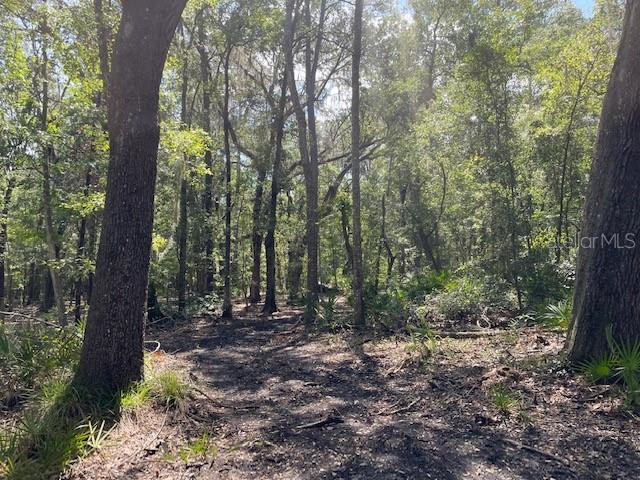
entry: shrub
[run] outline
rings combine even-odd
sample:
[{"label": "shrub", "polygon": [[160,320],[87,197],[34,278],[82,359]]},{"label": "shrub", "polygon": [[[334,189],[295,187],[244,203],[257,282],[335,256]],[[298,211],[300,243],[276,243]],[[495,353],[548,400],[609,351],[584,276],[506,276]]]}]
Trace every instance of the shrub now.
[{"label": "shrub", "polygon": [[434,314],[452,320],[479,314],[484,310],[490,308],[509,308],[505,293],[500,291],[488,281],[471,278],[463,278],[449,281],[445,286],[443,291],[428,296],[426,302],[428,309]]},{"label": "shrub", "polygon": [[419,363],[423,364],[432,356],[436,346],[436,339],[435,335],[429,326],[425,323],[422,323],[418,325],[407,324],[407,328],[410,338],[407,348],[408,352],[417,352],[419,355]]},{"label": "shrub", "polygon": [[412,277],[406,284],[403,289],[407,298],[411,300],[417,300],[422,299],[427,295],[433,292],[444,288],[448,279],[448,274],[445,272],[439,272],[427,271],[420,272]]},{"label": "shrub", "polygon": [[572,303],[570,299],[566,299],[554,304],[548,304],[545,311],[541,316],[542,322],[546,325],[553,328],[558,328],[564,330],[568,329],[572,318]]},{"label": "shrub", "polygon": [[608,328],[606,334],[610,352],[600,358],[584,362],[578,367],[579,371],[586,376],[593,383],[611,382],[621,383],[622,388],[628,405],[640,405],[640,342],[618,342],[613,338],[611,328]]}]

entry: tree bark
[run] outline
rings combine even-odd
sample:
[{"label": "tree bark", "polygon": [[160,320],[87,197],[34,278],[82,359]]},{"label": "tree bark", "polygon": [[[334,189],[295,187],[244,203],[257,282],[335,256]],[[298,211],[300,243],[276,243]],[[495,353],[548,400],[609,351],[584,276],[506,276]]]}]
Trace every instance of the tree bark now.
[{"label": "tree bark", "polygon": [[74,381],[76,386],[95,392],[114,393],[143,377],[143,335],[153,220],[153,212],[159,136],[158,111],[160,81],[169,46],[186,0],[123,0],[122,14],[114,51],[110,81],[109,106],[109,123],[110,156],[102,230],[98,251],[94,288],[80,360]]},{"label": "tree bark", "polygon": [[[640,62],[637,53],[640,49],[640,1],[630,0],[627,3],[622,37],[604,101],[595,156],[592,167],[580,238],[576,278],[573,319],[567,341],[568,358],[574,363],[596,358],[608,351],[606,332],[609,327],[615,340],[623,342],[639,342],[640,338],[640,258],[637,234],[640,230],[640,138],[638,131],[640,120]],[[615,235],[619,235],[616,246]]]},{"label": "tree bark", "polygon": [[[176,278],[176,285],[178,301],[178,312],[183,313],[186,306],[186,275],[187,253],[188,217],[188,207],[187,203],[188,183],[186,178],[187,160],[186,154],[183,154],[183,164],[179,167],[180,175],[179,214],[176,234],[177,242],[178,271]],[[187,129],[188,74],[188,70],[187,57],[184,38],[184,31],[183,30],[181,45],[184,57],[182,69],[181,100],[181,129]]]},{"label": "tree bark", "polygon": [[[87,217],[83,216],[80,221],[78,232],[77,248],[76,253],[76,262],[78,267],[83,267],[86,256],[86,243]],[[76,278],[74,289],[75,291],[75,319],[76,323],[80,322],[82,317],[82,298],[84,291],[83,279],[81,275]],[[89,193],[89,189],[91,185],[91,168],[88,166],[85,174],[85,196]]]},{"label": "tree bark", "polygon": [[[0,213],[0,306],[4,306],[7,296],[5,290],[5,260],[7,240],[7,228],[9,209],[10,204],[15,181],[13,176],[9,176],[7,180],[7,185],[5,189],[2,211]],[[9,296],[12,294],[9,290]]]},{"label": "tree bark", "polygon": [[[205,215],[204,230],[204,258],[199,277],[204,278],[204,287],[199,293],[212,293],[214,276],[213,261],[213,230],[211,225],[213,213],[213,158],[211,148],[206,149],[204,159],[207,170],[204,179],[204,188],[202,204]],[[211,70],[206,44],[206,37],[204,27],[204,11],[201,11],[198,18],[198,50],[200,61],[200,66],[202,89],[202,128],[207,134],[211,134]]]},{"label": "tree bark", "polygon": [[[284,131],[285,112],[287,96],[287,71],[284,69],[280,88],[281,92],[276,113],[275,124],[276,129],[275,150],[273,165],[271,189],[265,244],[266,268],[266,288],[265,303],[263,309],[263,313],[270,314],[276,312],[277,308],[276,296],[277,292],[276,271],[276,248],[275,238],[277,219],[277,210],[278,196],[280,189],[280,180],[282,163],[284,155],[283,143]],[[283,39],[283,44],[287,42]]]},{"label": "tree bark", "polygon": [[224,252],[224,285],[222,314],[223,318],[231,319],[233,315],[232,311],[231,290],[231,219],[232,215],[231,174],[230,126],[229,113],[229,101],[230,93],[229,64],[232,47],[228,46],[225,54],[224,67],[224,97],[223,112],[224,134],[225,172],[225,229]]},{"label": "tree bark", "polygon": [[344,275],[351,274],[353,266],[353,250],[351,244],[350,237],[350,233],[348,211],[348,205],[344,202],[340,202],[341,222],[341,227],[344,245],[345,249],[346,259],[343,270]]},{"label": "tree bark", "polygon": [[[64,295],[62,283],[57,265],[58,257],[56,247],[56,236],[53,226],[51,181],[50,166],[55,156],[54,147],[45,139],[46,144],[44,148],[42,168],[43,180],[43,215],[49,265],[48,265],[54,297],[57,309],[57,321],[62,326],[66,326]],[[41,131],[46,135],[48,130],[49,87],[48,82],[48,43],[46,37],[48,33],[48,27],[45,21],[42,27],[43,40],[42,49],[42,100],[40,124]]]},{"label": "tree bark", "polygon": [[252,216],[252,273],[251,278],[249,300],[251,304],[259,303],[261,299],[261,256],[263,240],[261,220],[262,216],[262,201],[264,190],[264,184],[266,177],[266,165],[258,165],[258,171],[257,182],[253,201]]},{"label": "tree bark", "polygon": [[363,0],[355,0],[355,8],[353,30],[352,71],[352,103],[351,108],[352,140],[352,202],[353,256],[353,292],[354,322],[356,326],[361,327],[365,326],[364,285],[362,251],[361,222],[360,162],[359,150],[360,146],[360,64],[362,52],[362,32]]}]

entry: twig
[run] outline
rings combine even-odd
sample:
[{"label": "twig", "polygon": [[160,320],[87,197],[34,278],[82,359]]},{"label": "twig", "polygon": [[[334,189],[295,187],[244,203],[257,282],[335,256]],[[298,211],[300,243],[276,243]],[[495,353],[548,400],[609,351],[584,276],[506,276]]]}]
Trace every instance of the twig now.
[{"label": "twig", "polygon": [[397,366],[390,369],[385,373],[388,375],[392,375],[397,373],[401,370],[410,362],[411,358],[410,356],[406,356]]},{"label": "twig", "polygon": [[532,446],[526,445],[516,441],[506,438],[500,439],[505,443],[512,446],[512,447],[538,454],[553,460],[563,465],[573,472],[569,461],[563,458],[557,456],[550,452]]},{"label": "twig", "polygon": [[64,327],[59,325],[37,317],[35,317],[17,312],[0,311],[0,314],[10,316],[10,317],[15,316],[21,317],[29,320],[39,322],[43,324],[57,329],[64,330]]},{"label": "twig", "polygon": [[[422,400],[422,398],[418,398],[407,405],[403,407],[392,410],[387,409],[380,412],[379,411],[379,415],[387,416],[388,415],[394,415],[400,413],[402,413],[408,411]],[[393,408],[393,405],[392,407],[389,408]]]},{"label": "twig", "polygon": [[323,418],[319,420],[309,423],[300,425],[295,428],[301,430],[315,428],[341,423],[345,422],[344,421],[341,416],[337,414],[332,412]]},{"label": "twig", "polygon": [[436,337],[460,339],[469,338],[480,338],[498,335],[503,332],[499,330],[488,330],[484,331],[466,331],[462,332],[448,331],[437,331],[433,333]]}]

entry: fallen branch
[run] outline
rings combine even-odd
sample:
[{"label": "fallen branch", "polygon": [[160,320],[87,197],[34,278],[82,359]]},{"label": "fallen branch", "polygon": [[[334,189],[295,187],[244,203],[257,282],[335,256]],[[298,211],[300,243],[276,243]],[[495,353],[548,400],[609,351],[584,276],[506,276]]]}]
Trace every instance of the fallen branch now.
[{"label": "fallen branch", "polygon": [[345,423],[341,416],[333,412],[323,418],[319,420],[309,423],[297,426],[296,428],[300,430],[315,428],[319,428],[325,426],[341,423]]},{"label": "fallen branch", "polygon": [[10,317],[16,316],[40,323],[57,329],[64,330],[64,327],[59,325],[37,317],[35,317],[17,312],[0,311],[0,315],[6,315]]},{"label": "fallen branch", "polygon": [[498,335],[503,332],[499,330],[487,330],[485,331],[465,331],[461,332],[449,331],[438,331],[434,332],[435,337],[448,338],[460,339],[471,338],[480,338],[493,336]]}]

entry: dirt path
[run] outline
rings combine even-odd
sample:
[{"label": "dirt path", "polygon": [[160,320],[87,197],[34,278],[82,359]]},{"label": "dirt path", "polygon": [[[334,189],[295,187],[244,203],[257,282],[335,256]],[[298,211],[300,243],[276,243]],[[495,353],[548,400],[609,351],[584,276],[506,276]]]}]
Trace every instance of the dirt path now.
[{"label": "dirt path", "polygon": [[[239,310],[232,322],[200,320],[178,332],[163,333],[161,340],[167,362],[188,372],[197,389],[184,413],[148,412],[121,424],[113,434],[113,444],[76,466],[69,478],[82,479],[116,478],[139,479],[443,479],[603,479],[632,478],[640,472],[640,422],[620,409],[616,400],[569,377],[553,363],[560,339],[547,332],[528,331],[472,340],[441,340],[437,353],[423,369],[412,364],[399,368],[406,354],[404,343],[394,338],[365,343],[349,334],[310,334],[301,325],[297,310],[264,319],[252,311]],[[205,461],[178,460],[170,454],[205,432],[211,435],[217,453]],[[492,384],[505,384],[514,400],[510,415],[501,414],[491,400]]]}]

